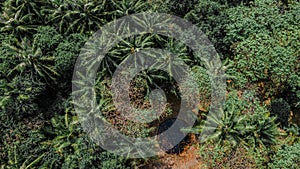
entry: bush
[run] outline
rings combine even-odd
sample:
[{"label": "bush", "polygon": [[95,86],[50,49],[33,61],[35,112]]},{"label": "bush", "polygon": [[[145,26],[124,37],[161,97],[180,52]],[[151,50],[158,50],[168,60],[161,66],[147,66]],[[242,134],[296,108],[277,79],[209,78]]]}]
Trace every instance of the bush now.
[{"label": "bush", "polygon": [[4,113],[13,118],[20,120],[25,117],[31,115],[29,116],[35,115],[38,111],[39,108],[37,103],[36,100],[40,93],[45,90],[45,84],[39,81],[39,79],[35,79],[31,77],[27,74],[28,75],[19,76],[15,76],[12,80],[11,82],[7,82],[3,81],[1,82],[5,82],[0,86],[4,88],[0,88],[0,92],[4,94],[0,96],[0,105],[2,108],[2,113]]},{"label": "bush", "polygon": [[296,169],[300,167],[300,145],[299,143],[297,143],[293,145],[282,145],[282,146],[273,157],[272,160],[272,162],[267,165],[271,168],[278,169],[276,168],[292,169]]},{"label": "bush", "polygon": [[[247,84],[263,82],[265,87],[270,89],[266,92],[266,97],[273,96],[291,87],[294,92],[299,86],[299,74],[297,60],[299,52],[295,46],[299,46],[300,42],[298,35],[299,33],[299,27],[296,23],[300,21],[296,13],[300,11],[300,4],[295,2],[292,7],[281,13],[275,1],[271,0],[265,1],[255,1],[251,6],[243,6],[243,5],[228,9],[227,12],[230,22],[226,25],[227,33],[224,41],[231,43],[231,49],[234,54],[233,60],[234,66],[229,71],[231,75],[242,79],[243,82],[247,79]],[[235,87],[242,88],[247,88],[246,84],[240,82],[242,81],[236,78],[235,84],[242,84]]]},{"label": "bush", "polygon": [[1,11],[2,13],[1,20],[0,20],[3,25],[0,30],[2,32],[6,32],[14,35],[19,38],[29,36],[30,38],[35,31],[38,25],[43,24],[44,24],[44,17],[43,17],[41,12],[43,9],[43,7],[47,6],[47,1],[34,0],[30,1],[8,0],[4,2],[2,2],[3,6]]},{"label": "bush", "polygon": [[288,103],[284,100],[282,98],[274,100],[271,104],[271,115],[276,116],[277,118],[277,122],[279,122],[283,128],[288,126],[288,122],[290,115],[290,107]]},{"label": "bush", "polygon": [[259,163],[256,162],[251,149],[249,150],[246,149],[241,147],[235,148],[230,148],[230,146],[225,147],[223,146],[208,145],[204,145],[199,149],[201,150],[200,155],[203,162],[200,167],[203,168],[212,168],[216,169],[229,168],[237,168],[241,169],[252,168],[259,168]]},{"label": "bush", "polygon": [[37,46],[36,47],[41,49],[43,53],[48,55],[53,55],[53,50],[54,52],[58,44],[62,41],[63,37],[55,30],[55,28],[48,26],[40,26],[39,28],[38,26],[37,32],[34,36],[34,40],[33,45]]},{"label": "bush", "polygon": [[185,14],[184,18],[197,25],[209,39],[214,45],[220,55],[223,56],[228,55],[229,50],[229,45],[224,43],[224,39],[226,35],[225,28],[225,26],[228,22],[228,17],[226,13],[226,9],[230,8],[229,7],[228,5],[222,4],[216,1],[199,0],[195,5],[192,9],[192,10]]},{"label": "bush", "polygon": [[54,54],[55,58],[55,66],[56,68],[60,73],[63,77],[71,77],[73,73],[73,68],[80,51],[87,39],[88,38],[84,35],[78,34],[72,34],[66,38],[67,39],[60,43],[59,43],[57,48],[56,49]]},{"label": "bush", "polygon": [[[207,117],[211,100],[211,89],[210,78],[202,60],[196,57],[191,48],[173,38],[149,33],[128,37],[122,40],[110,50],[100,64],[98,76],[95,81],[96,100],[104,118],[118,130],[127,136],[144,137],[155,135],[159,123],[175,116],[183,102],[191,103],[189,96],[197,96],[200,100],[199,106],[191,111],[199,114],[199,119],[194,130],[199,133],[204,130],[204,121],[218,125],[213,134],[206,137],[207,144],[203,144],[202,160],[212,168],[267,168],[299,168],[299,127],[288,123],[289,112],[296,114],[300,104],[300,73],[299,68],[300,24],[300,0],[211,0],[164,0],[39,0],[0,0],[0,117],[0,168],[138,168],[141,163],[145,163],[144,159],[130,160],[105,151],[90,140],[80,126],[71,103],[71,84],[74,65],[81,49],[89,36],[105,24],[120,17],[142,12],[152,11],[177,15],[190,21],[199,27],[206,34],[218,51],[228,76],[227,83],[231,85],[227,90],[227,100],[224,110],[219,110],[218,114]],[[177,54],[178,58],[170,60],[169,55],[158,55],[155,59],[153,53],[144,56],[158,60],[157,65],[168,65],[169,70],[176,70],[173,75],[179,72],[171,63],[179,65],[184,63],[190,66],[193,77],[199,86],[199,92],[180,93],[179,88],[172,76],[158,69],[152,70],[148,69],[135,76],[131,82],[129,92],[130,103],[119,103],[135,107],[148,116],[153,115],[153,111],[145,110],[151,107],[152,97],[157,101],[161,100],[159,95],[150,95],[150,90],[160,88],[164,90],[167,97],[165,109],[158,119],[150,123],[135,123],[120,115],[120,111],[115,109],[110,88],[112,75],[117,66],[137,52],[143,52],[148,48],[164,49]],[[143,27],[154,23],[137,20],[137,25]],[[189,88],[196,85],[185,79],[185,87]],[[144,63],[144,58],[138,58],[132,64]],[[282,142],[283,146],[276,152],[278,142]],[[183,27],[183,37],[190,36]],[[105,133],[102,138],[108,138],[112,133]],[[278,129],[275,122],[280,123],[282,129]],[[86,107],[85,103],[78,103],[78,106]],[[171,24],[168,28],[179,30]],[[264,104],[270,105],[270,113]],[[76,81],[76,85],[81,85],[81,81]],[[155,22],[153,26],[159,26]],[[278,136],[278,130],[282,135]]]}]

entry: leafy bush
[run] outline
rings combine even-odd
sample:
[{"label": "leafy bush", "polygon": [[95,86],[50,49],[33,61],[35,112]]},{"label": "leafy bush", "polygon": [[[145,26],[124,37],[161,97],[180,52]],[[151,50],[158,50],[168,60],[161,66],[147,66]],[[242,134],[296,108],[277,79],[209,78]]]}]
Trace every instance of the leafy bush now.
[{"label": "leafy bush", "polygon": [[67,0],[63,1],[52,1],[49,9],[45,10],[45,13],[47,13],[47,22],[57,27],[59,32],[63,34],[80,33],[85,34],[83,33],[91,34],[102,26],[106,22],[109,17],[110,12],[105,10],[109,9],[109,1],[104,1],[106,0],[101,1],[89,0],[88,1],[84,0],[79,0],[75,1],[71,0]]},{"label": "leafy bush", "polygon": [[[44,136],[40,134],[41,133],[37,130],[32,130],[30,131],[25,124],[19,123],[17,128],[16,129],[12,131],[7,133],[4,137],[5,140],[3,150],[5,156],[4,157],[6,158],[0,158],[1,163],[5,165],[0,167],[14,167],[12,168],[28,167],[33,166],[33,165],[41,160],[40,157],[43,157],[43,154],[45,149],[40,146],[39,142],[44,139]],[[27,131],[26,136],[21,132]]]},{"label": "leafy bush", "polygon": [[58,44],[54,54],[55,66],[55,67],[64,79],[65,78],[70,79],[73,73],[73,70],[75,63],[80,51],[87,39],[85,35],[77,34],[70,34],[65,40]]},{"label": "leafy bush", "polygon": [[144,0],[120,0],[122,1],[111,0],[113,17],[118,18],[124,16],[130,15],[133,14],[147,11],[150,7],[149,3],[151,3],[151,2]]},{"label": "leafy bush", "polygon": [[298,143],[291,145],[282,145],[282,146],[273,157],[272,160],[272,162],[267,165],[271,168],[277,169],[278,168],[291,169],[295,169],[300,167],[300,158],[299,160],[300,152],[300,144]]},{"label": "leafy bush", "polygon": [[[247,79],[248,83],[255,82],[264,82],[265,84],[270,86],[271,91],[269,91],[269,95],[273,94],[277,94],[284,89],[286,83],[290,83],[291,86],[295,86],[296,79],[300,77],[296,73],[292,73],[297,69],[297,55],[296,51],[292,48],[286,48],[280,45],[278,41],[268,35],[264,34],[256,34],[238,44],[235,50],[236,54],[234,58],[234,66],[231,71],[240,73]],[[237,84],[241,84],[238,81]],[[239,86],[244,88],[245,86]],[[268,83],[272,82],[272,84]],[[239,79],[236,80],[239,81]]]},{"label": "leafy bush", "polygon": [[0,162],[5,165],[0,167],[27,168],[33,167],[50,168],[87,168],[85,167],[94,168],[103,168],[107,167],[112,168],[126,168],[126,160],[113,154],[106,152],[92,142],[83,132],[77,120],[76,116],[72,115],[72,107],[67,107],[65,115],[56,115],[51,119],[51,123],[40,123],[40,120],[35,120],[31,119],[29,124],[27,124],[20,122],[15,126],[11,126],[10,128],[6,128],[7,134],[1,136],[1,143],[0,149],[4,151],[0,153]]},{"label": "leafy bush", "polygon": [[277,121],[280,122],[281,126],[287,127],[288,126],[288,122],[290,115],[290,107],[288,103],[281,98],[274,100],[271,104],[271,111],[272,115],[277,117]]},{"label": "leafy bush", "polygon": [[197,7],[196,4],[200,1],[196,0],[179,0],[181,1],[175,0],[168,0],[164,2],[164,6],[163,7],[168,9],[167,13],[171,13],[177,16],[182,17],[183,17],[193,9]]},{"label": "leafy bush", "polygon": [[[257,88],[261,93],[261,98],[265,99],[270,98],[277,97],[283,93],[296,93],[299,89],[299,65],[298,61],[299,51],[295,45],[299,46],[300,42],[299,35],[299,24],[295,24],[300,21],[298,15],[300,8],[299,2],[291,1],[291,7],[285,8],[283,12],[279,4],[272,0],[260,0],[252,3],[248,6],[241,5],[236,7],[231,8],[226,11],[230,20],[228,24],[226,24],[226,36],[224,40],[227,43],[231,44],[231,51],[233,52],[232,61],[234,63],[232,67],[228,69],[227,73],[236,78],[232,78],[235,88],[243,89],[251,86]],[[286,98],[284,99],[291,100],[290,98]]]},{"label": "leafy bush", "polygon": [[29,73],[33,76],[37,76],[39,78],[43,78],[44,81],[48,82],[48,80],[54,80],[57,73],[54,69],[53,61],[53,57],[43,54],[40,48],[35,47],[37,46],[32,45],[32,41],[26,38],[20,40],[20,41],[15,38],[9,38],[6,42],[6,39],[1,47],[3,50],[1,53],[3,54],[3,58],[5,66],[11,67],[6,73],[4,77],[9,78],[13,77],[17,74],[24,74]]},{"label": "leafy bush", "polygon": [[53,51],[55,50],[59,43],[60,43],[63,41],[63,37],[56,31],[54,27],[46,26],[39,26],[37,30],[37,33],[33,35],[34,40],[33,45],[37,46],[36,47],[41,49],[44,54],[46,54],[53,55]]},{"label": "leafy bush", "polygon": [[300,141],[300,127],[295,124],[289,124],[289,126],[288,127],[284,127],[285,133],[284,133],[286,137],[284,139],[284,143],[289,144],[299,143]]},{"label": "leafy bush", "polygon": [[[220,110],[218,115],[208,116],[211,93],[210,78],[203,62],[197,58],[190,48],[173,38],[155,34],[145,33],[123,39],[110,50],[100,65],[95,87],[97,103],[106,119],[125,135],[140,137],[146,137],[155,133],[161,121],[175,116],[180,106],[180,100],[183,93],[179,93],[179,88],[172,76],[163,71],[147,69],[141,72],[131,81],[129,95],[131,105],[150,115],[151,101],[150,90],[160,88],[165,91],[167,98],[166,109],[158,119],[148,124],[135,123],[121,116],[119,111],[115,109],[110,88],[111,78],[117,66],[131,56],[150,48],[158,48],[170,51],[179,56],[171,62],[165,60],[172,60],[168,56],[157,53],[156,61],[158,66],[169,64],[169,69],[174,69],[173,64],[186,64],[190,66],[193,77],[198,83],[200,93],[184,93],[188,96],[197,96],[201,101],[193,111],[199,115],[198,123],[194,130],[198,133],[203,130],[205,120],[218,125],[214,133],[206,138],[207,144],[202,144],[201,159],[211,168],[267,168],[299,168],[299,127],[292,123],[288,124],[289,113],[298,114],[300,102],[299,39],[300,5],[299,0],[254,0],[189,0],[177,1],[167,0],[52,0],[0,0],[0,132],[0,168],[138,168],[139,164],[145,163],[145,159],[129,160],[108,152],[93,143],[84,132],[79,124],[71,102],[71,80],[76,59],[88,37],[105,24],[120,17],[140,12],[155,11],[159,13],[170,13],[187,19],[202,29],[216,48],[222,60],[228,78],[227,99],[224,110]],[[189,81],[184,81],[186,87],[195,85]],[[282,129],[278,129],[275,122],[280,123]],[[264,104],[270,106],[270,114]],[[141,27],[142,20],[136,20]],[[146,53],[144,57],[154,56]],[[183,36],[191,36],[183,32]]]},{"label": "leafy bush", "polygon": [[259,168],[259,164],[256,162],[255,158],[252,154],[252,149],[248,150],[241,147],[240,147],[233,149],[229,148],[230,146],[226,147],[222,146],[218,146],[210,145],[205,144],[200,147],[200,155],[201,159],[203,162],[200,167],[203,168],[212,168],[216,169],[227,168]]},{"label": "leafy bush", "polygon": [[10,83],[6,83],[3,90],[4,90],[3,95],[2,97],[1,95],[2,103],[4,108],[3,111],[13,117],[20,119],[29,115],[35,115],[39,109],[36,100],[37,96],[44,90],[45,90],[45,84],[41,82],[37,79],[33,79],[28,75],[24,75],[26,76],[18,76],[14,77]]},{"label": "leafy bush", "polygon": [[124,165],[124,159],[116,156],[112,154],[104,152],[101,148],[96,146],[83,132],[80,126],[76,116],[70,115],[67,109],[65,116],[57,115],[51,119],[51,126],[45,126],[42,130],[45,135],[47,135],[48,140],[39,143],[47,147],[56,154],[58,155],[56,158],[49,161],[48,157],[43,158],[43,163],[40,164],[45,167],[46,167],[57,168],[56,164],[62,164],[62,168],[83,168],[90,167],[95,168],[99,165],[104,167],[118,168],[122,168]]},{"label": "leafy bush", "polygon": [[185,12],[184,18],[195,24],[207,35],[209,39],[214,45],[218,52],[221,56],[226,55],[228,55],[229,50],[229,45],[224,43],[224,39],[226,35],[225,28],[225,27],[228,22],[228,17],[225,10],[229,8],[229,6],[225,4],[222,4],[214,0],[215,1],[209,1],[205,0],[205,1],[200,0],[202,1],[197,1],[197,2],[193,8],[193,9],[186,13]]}]

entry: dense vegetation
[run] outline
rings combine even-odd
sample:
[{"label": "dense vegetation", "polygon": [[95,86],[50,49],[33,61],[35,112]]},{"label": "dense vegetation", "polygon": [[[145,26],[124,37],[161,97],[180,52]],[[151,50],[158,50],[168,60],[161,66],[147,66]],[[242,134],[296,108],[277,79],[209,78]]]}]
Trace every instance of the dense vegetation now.
[{"label": "dense vegetation", "polygon": [[[186,19],[199,27],[208,37],[214,45],[220,56],[226,70],[227,100],[221,119],[210,119],[219,125],[214,134],[207,138],[200,146],[201,161],[209,168],[300,168],[300,130],[299,126],[300,106],[300,0],[138,0],[0,0],[0,124],[0,168],[137,168],[148,163],[147,159],[127,159],[108,152],[93,143],[80,126],[71,97],[73,68],[81,49],[90,36],[102,26],[115,19],[132,14],[147,11],[169,13]],[[114,106],[110,87],[112,74],[118,65],[137,49],[156,48],[167,49],[177,54],[179,58],[190,66],[200,87],[198,95],[202,98],[197,110],[198,119],[191,133],[201,133],[209,109],[210,91],[210,80],[203,65],[187,47],[174,39],[157,35],[143,34],[138,36],[126,38],[112,49],[102,63],[96,81],[97,99],[108,121],[125,134],[144,137],[152,134],[158,124],[139,124],[120,118]],[[149,109],[149,91],[159,86],[167,93],[168,101],[165,111],[162,115],[160,121],[175,117],[180,96],[179,91],[171,77],[160,71],[144,71],[131,82],[130,96],[132,104],[139,109]]]}]

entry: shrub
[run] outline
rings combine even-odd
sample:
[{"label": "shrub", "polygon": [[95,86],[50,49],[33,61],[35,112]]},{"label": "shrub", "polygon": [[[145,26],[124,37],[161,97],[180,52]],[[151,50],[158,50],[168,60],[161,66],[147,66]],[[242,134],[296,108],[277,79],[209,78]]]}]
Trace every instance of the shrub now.
[{"label": "shrub", "polygon": [[60,74],[63,79],[70,79],[72,76],[75,63],[80,51],[87,39],[88,38],[84,35],[78,34],[70,34],[63,42],[59,43],[54,53],[55,61],[55,67]]},{"label": "shrub", "polygon": [[58,28],[58,31],[62,34],[68,35],[74,33],[90,34],[97,30],[105,23],[106,23],[110,16],[109,17],[110,12],[105,10],[109,9],[110,1],[80,0],[72,1],[74,0],[66,0],[62,1],[52,1],[48,8],[43,11],[48,14],[46,15],[47,23],[53,25]]},{"label": "shrub", "polygon": [[273,157],[271,162],[267,165],[271,168],[278,169],[276,168],[292,169],[296,169],[300,167],[300,158],[299,160],[300,154],[300,144],[298,143],[291,145],[282,145],[282,146]]},{"label": "shrub", "polygon": [[227,12],[230,22],[226,25],[227,33],[225,39],[226,43],[231,43],[231,49],[234,54],[233,60],[234,66],[228,70],[232,76],[235,76],[239,79],[234,79],[234,83],[242,85],[237,86],[237,88],[246,88],[245,79],[247,79],[247,84],[250,84],[262,82],[265,87],[263,87],[268,89],[265,94],[266,97],[273,96],[282,92],[283,90],[291,88],[291,90],[295,92],[299,86],[299,76],[297,56],[299,55],[299,51],[296,50],[295,45],[299,45],[299,25],[294,23],[299,22],[299,18],[296,13],[299,12],[299,3],[293,3],[293,7],[289,8],[282,14],[275,1],[269,0],[266,1],[256,1],[251,5],[246,7],[242,5],[237,7],[228,9]]},{"label": "shrub", "polygon": [[226,9],[230,8],[229,7],[228,5],[222,4],[216,1],[210,1],[204,0],[206,1],[200,0],[202,1],[197,1],[197,2],[193,8],[189,12],[185,13],[184,18],[195,24],[203,31],[209,39],[214,45],[218,52],[221,56],[228,55],[229,47],[229,45],[224,43],[224,39],[226,35],[225,28],[225,27],[228,22],[228,17],[226,13]]},{"label": "shrub", "polygon": [[117,18],[129,15],[138,13],[147,11],[150,8],[149,3],[151,3],[150,1],[142,0],[120,0],[122,1],[111,0],[112,8],[113,9],[111,9],[114,16],[112,16]]},{"label": "shrub", "polygon": [[37,30],[37,33],[33,36],[34,38],[33,45],[37,46],[36,47],[41,49],[44,54],[54,55],[53,54],[53,50],[54,52],[58,44],[62,41],[63,37],[55,30],[55,28],[48,26],[39,26]]},{"label": "shrub", "polygon": [[272,115],[277,117],[277,122],[279,122],[283,128],[288,126],[288,122],[290,115],[290,107],[288,103],[284,100],[282,98],[274,100],[271,104],[271,113]]},{"label": "shrub", "polygon": [[163,3],[165,4],[164,7],[167,8],[168,12],[180,17],[183,17],[193,9],[197,7],[198,6],[196,6],[199,1],[197,0],[179,0],[181,1],[175,0],[167,0],[167,1]]},{"label": "shrub", "polygon": [[3,55],[1,59],[4,63],[2,70],[6,65],[8,69],[9,68],[3,76],[9,79],[13,77],[18,74],[25,74],[27,73],[38,78],[42,78],[44,82],[49,82],[49,80],[54,80],[57,73],[54,69],[53,61],[53,57],[43,54],[40,48],[35,47],[29,39],[25,38],[19,40],[10,36],[4,40],[1,46],[2,51],[1,52]]},{"label": "shrub", "polygon": [[7,82],[3,81],[1,82],[5,82],[0,86],[4,88],[0,88],[0,92],[4,94],[0,96],[0,105],[2,108],[3,113],[7,113],[10,117],[15,118],[20,120],[21,119],[29,115],[35,115],[36,112],[37,114],[38,109],[38,105],[36,101],[37,96],[39,96],[42,91],[45,90],[45,84],[40,81],[37,79],[30,77],[30,75],[22,75],[18,76],[15,76],[12,80],[11,82]]},{"label": "shrub", "polygon": [[256,162],[255,158],[252,153],[252,150],[247,149],[240,147],[234,148],[230,148],[230,146],[224,147],[226,146],[221,146],[209,145],[205,144],[200,147],[200,155],[201,159],[203,162],[200,167],[203,168],[212,168],[216,169],[229,168],[241,168],[239,169],[248,168],[259,168],[259,164]]}]

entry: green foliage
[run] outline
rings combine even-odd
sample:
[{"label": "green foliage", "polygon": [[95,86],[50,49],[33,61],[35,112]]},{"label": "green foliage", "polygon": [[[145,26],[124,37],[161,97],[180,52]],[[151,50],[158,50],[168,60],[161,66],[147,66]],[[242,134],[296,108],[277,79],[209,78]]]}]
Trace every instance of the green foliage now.
[{"label": "green foliage", "polygon": [[[295,0],[211,0],[185,0],[181,1],[167,0],[9,0],[0,0],[0,138],[0,168],[137,168],[144,160],[129,160],[108,152],[93,143],[83,131],[74,112],[70,99],[71,91],[71,79],[75,62],[87,38],[105,24],[118,18],[140,12],[155,11],[159,13],[170,13],[186,19],[199,27],[213,43],[225,65],[228,79],[227,100],[224,110],[220,110],[219,115],[205,116],[209,109],[211,90],[210,78],[203,62],[196,58],[192,50],[177,40],[163,36],[145,33],[123,39],[110,50],[99,67],[95,87],[97,103],[106,119],[125,135],[140,137],[146,137],[155,132],[153,124],[138,124],[123,118],[115,108],[110,87],[112,76],[118,65],[140,52],[150,48],[158,48],[170,51],[178,56],[173,60],[168,56],[159,53],[151,54],[145,52],[144,57],[153,57],[157,62],[157,67],[167,65],[171,70],[183,63],[190,66],[193,78],[199,86],[200,93],[184,93],[189,96],[196,95],[201,100],[195,111],[200,111],[197,127],[193,129],[198,133],[203,131],[203,124],[206,119],[212,124],[218,124],[215,132],[206,138],[207,144],[202,144],[201,159],[211,168],[242,168],[246,166],[252,168],[299,168],[299,127],[293,123],[297,118],[288,123],[290,111],[294,115],[299,112],[300,98],[299,48],[300,42],[300,2]],[[131,82],[129,95],[131,104],[143,113],[152,113],[146,109],[151,108],[149,96],[151,90],[159,88],[165,90],[169,102],[164,112],[157,121],[175,115],[177,103],[176,99],[181,100],[178,86],[171,75],[159,70],[150,68],[136,75]],[[158,26],[160,22],[153,18],[153,22]],[[281,124],[281,130],[277,128],[275,122]],[[270,106],[270,114],[266,108],[265,103]],[[190,81],[185,81],[186,87],[191,85]],[[145,23],[139,21],[141,28]],[[140,58],[133,65],[145,58]]]},{"label": "green foliage", "polygon": [[[298,93],[300,84],[299,63],[299,51],[296,46],[299,46],[300,42],[299,36],[299,14],[300,6],[299,2],[293,1],[289,2],[290,6],[282,8],[281,4],[272,0],[260,0],[254,2],[247,6],[242,5],[231,8],[226,11],[230,20],[228,24],[226,24],[226,36],[224,40],[227,43],[231,44],[232,60],[233,66],[228,69],[226,73],[233,77],[233,83],[235,88],[242,89],[248,88],[250,86],[264,88],[261,90],[262,98],[266,99],[280,96],[283,93]],[[294,105],[295,105],[295,101],[290,101],[294,98],[284,98]]]},{"label": "green foliage", "polygon": [[105,57],[101,64],[101,69],[107,70],[110,75],[112,75],[118,64],[127,59],[136,52],[140,50],[152,47],[153,45],[152,35],[151,35],[144,34],[139,36],[133,37],[131,37],[124,39],[112,49],[109,52],[107,57]]},{"label": "green foliage", "polygon": [[299,160],[300,152],[300,144],[298,143],[291,145],[282,145],[282,146],[277,152],[272,159],[272,162],[268,164],[269,167],[273,169],[277,168],[292,169],[296,169],[300,167],[300,158]]},{"label": "green foliage", "polygon": [[72,76],[73,72],[73,68],[80,51],[87,39],[86,36],[79,34],[70,34],[65,40],[58,44],[57,48],[55,50],[54,57],[56,70],[60,73],[62,77],[66,77],[70,78]]},{"label": "green foliage", "polygon": [[30,124],[17,123],[19,124],[6,129],[8,132],[0,138],[6,141],[1,142],[0,150],[1,148],[0,158],[1,164],[5,164],[0,167],[25,168],[37,167],[42,168],[100,168],[126,168],[125,165],[126,160],[113,154],[103,151],[101,148],[97,146],[83,133],[76,116],[72,115],[72,108],[67,106],[65,111],[65,115],[56,115],[51,119],[51,123],[41,124],[39,119],[31,120]]},{"label": "green foliage", "polygon": [[260,0],[256,1],[252,5],[248,6],[243,6],[243,5],[228,9],[227,13],[231,23],[227,25],[227,34],[226,39],[232,43],[242,41],[252,35],[259,34],[265,34],[269,35],[277,25],[276,23],[280,23],[281,20],[279,10],[273,0]]},{"label": "green foliage", "polygon": [[44,81],[47,77],[43,73],[48,71],[47,66],[44,65],[43,61],[48,58],[40,56],[39,50],[34,50],[30,45],[25,43],[29,41],[26,38],[20,43],[17,39],[12,36],[8,36],[3,39],[0,49],[1,56],[0,57],[0,75],[1,79],[0,92],[1,93],[0,100],[1,113],[5,116],[15,119],[21,119],[26,116],[30,115],[34,115],[38,109],[38,106],[35,101],[37,97],[41,92],[45,90],[45,85]]},{"label": "green foliage", "polygon": [[[276,137],[279,133],[275,124],[275,117],[269,117],[268,112],[266,107],[260,106],[258,101],[254,98],[253,94],[245,94],[243,98],[238,98],[236,91],[231,93],[229,93],[224,112],[219,112],[219,114],[212,115],[207,117],[209,122],[208,126],[212,125],[217,124],[216,130],[213,134],[206,137],[203,141],[210,141],[217,144],[224,145],[228,144],[234,147],[241,145],[252,148],[262,146],[269,146],[276,143]],[[201,132],[204,126],[199,126],[198,131]],[[221,117],[220,119],[217,117]]]},{"label": "green foliage", "polygon": [[17,36],[17,37],[21,37],[25,35],[31,35],[38,26],[39,25],[44,23],[44,19],[41,13],[42,8],[46,6],[48,1],[44,0],[8,0],[3,3],[3,8],[2,10],[3,12],[0,20],[3,25],[4,23],[4,27],[1,28],[1,32],[6,32],[11,33]]},{"label": "green foliage", "polygon": [[[67,107],[64,116],[58,115],[54,116],[51,120],[51,125],[43,127],[43,133],[48,136],[49,140],[42,142],[41,144],[48,147],[49,146],[55,153],[59,155],[56,159],[52,159],[52,161],[48,161],[50,159],[45,159],[43,166],[52,167],[54,166],[48,166],[50,162],[53,164],[62,164],[62,168],[84,168],[88,167],[97,168],[100,166],[103,166],[101,168],[109,167],[114,168],[125,168],[124,165],[125,159],[103,151],[100,147],[96,146],[92,141],[88,139],[87,135],[84,134],[80,126],[78,121],[77,116],[72,115],[73,107]],[[52,162],[55,160],[55,163]]]},{"label": "green foliage", "polygon": [[37,79],[33,79],[30,75],[26,75],[22,76],[16,76],[9,82],[5,82],[4,80],[1,82],[4,82],[2,87],[0,90],[3,95],[1,95],[0,100],[0,105],[2,109],[3,113],[9,114],[10,117],[14,118],[21,119],[26,116],[31,115],[35,115],[36,112],[37,114],[38,106],[36,102],[35,102],[37,97],[45,88],[45,84],[41,82]]},{"label": "green foliage", "polygon": [[111,0],[112,6],[112,12],[115,18],[120,18],[118,17],[126,16],[132,14],[148,11],[147,10],[150,8],[149,1],[145,0],[120,0],[122,1],[115,0]]},{"label": "green foliage", "polygon": [[168,1],[164,1],[163,7],[168,9],[168,11],[167,12],[180,17],[184,17],[185,14],[189,13],[189,12],[197,7],[196,4],[200,1],[198,0],[179,0],[181,1],[175,0],[166,0]]},{"label": "green foliage", "polygon": [[[39,144],[40,141],[44,139],[44,136],[37,130],[31,130],[31,131],[24,125],[26,124],[19,124],[18,128],[16,129],[12,132],[7,133],[3,138],[7,141],[5,142],[4,143],[4,151],[2,152],[6,153],[5,158],[0,158],[1,163],[4,164],[4,167],[18,168],[22,167],[24,168],[28,168],[41,160],[40,158],[44,156],[44,150]],[[27,136],[24,136],[22,133],[25,129]]]},{"label": "green foliage", "polygon": [[197,2],[192,10],[187,13],[185,13],[184,18],[195,24],[206,34],[209,39],[214,45],[218,52],[223,55],[227,55],[228,51],[229,45],[224,43],[224,37],[226,36],[225,27],[228,22],[228,17],[226,11],[229,7],[227,4],[222,4],[217,1],[201,0],[202,1],[197,1]]},{"label": "green foliage", "polygon": [[44,54],[46,54],[53,55],[53,51],[55,50],[59,43],[61,43],[63,40],[63,36],[58,33],[55,29],[54,27],[46,26],[39,26],[37,30],[37,33],[33,35],[34,40],[33,44],[38,48],[40,48]]},{"label": "green foliage", "polygon": [[[281,46],[279,42],[273,38],[265,34],[256,34],[245,40],[237,45],[235,58],[233,60],[235,64],[231,71],[238,72],[247,79],[248,83],[251,82],[266,81],[267,85],[269,80],[272,84],[270,94],[274,94],[278,93],[284,89],[286,84],[293,86],[297,86],[297,83],[299,76],[297,72],[294,71],[298,68],[297,59],[297,51],[293,48],[288,48]],[[237,84],[241,84],[238,81]],[[239,79],[236,80],[239,81]]]},{"label": "green foliage", "polygon": [[108,14],[112,13],[106,10],[110,6],[109,1],[103,0],[100,1],[96,0],[79,0],[75,1],[71,0],[66,0],[64,1],[56,1],[51,3],[52,8],[51,8],[45,12],[49,13],[48,18],[48,22],[58,27],[59,32],[63,34],[78,33],[86,33],[90,34],[97,30],[105,23],[106,23],[109,18]]},{"label": "green foliage", "polygon": [[284,127],[285,132],[284,137],[285,135],[284,143],[286,144],[290,144],[299,143],[300,141],[300,127],[295,124],[291,124],[287,127]]},{"label": "green foliage", "polygon": [[[206,69],[201,66],[193,66],[191,70],[193,79],[199,87],[199,89],[198,87],[199,93],[194,93],[196,92],[190,93],[193,95],[197,95],[200,101],[200,105],[204,108],[205,107],[206,109],[206,105],[203,104],[206,104],[211,99],[211,95],[212,91],[211,86],[211,81]],[[188,86],[193,85],[195,84],[189,84],[192,82],[186,81],[184,82],[184,86]]]},{"label": "green foliage", "polygon": [[243,168],[246,166],[250,168],[260,168],[259,165],[255,159],[256,157],[252,155],[252,150],[247,150],[241,147],[238,147],[234,149],[231,149],[230,146],[226,147],[220,146],[214,146],[206,144],[200,147],[200,154],[201,160],[202,162],[200,167],[203,168],[219,168],[217,169],[226,168]]},{"label": "green foliage", "polygon": [[277,121],[280,122],[281,126],[287,127],[288,126],[288,122],[290,115],[290,107],[288,103],[281,98],[280,99],[274,100],[271,105],[271,111],[272,115],[277,117]]},{"label": "green foliage", "polygon": [[50,80],[54,80],[57,73],[54,69],[53,58],[52,56],[43,55],[41,49],[31,44],[33,43],[29,39],[25,38],[20,41],[14,38],[4,41],[2,48],[4,64],[11,69],[5,72],[5,76],[9,78],[13,77],[17,74],[24,74],[28,73],[32,75],[36,75],[45,80],[45,81]]}]

